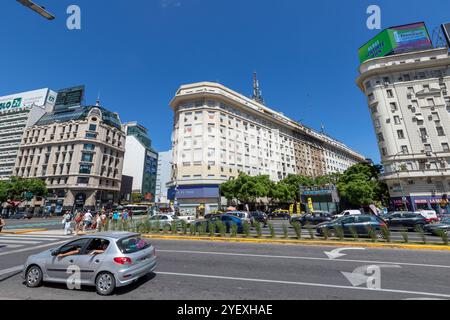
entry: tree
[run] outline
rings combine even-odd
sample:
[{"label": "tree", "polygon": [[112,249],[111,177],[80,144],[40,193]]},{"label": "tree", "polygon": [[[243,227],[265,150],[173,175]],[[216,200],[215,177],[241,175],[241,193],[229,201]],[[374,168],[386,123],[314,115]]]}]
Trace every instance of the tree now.
[{"label": "tree", "polygon": [[48,192],[44,181],[40,179],[33,179],[35,178],[26,179],[17,177],[13,177],[7,181],[0,181],[0,203],[8,202],[11,206],[16,207],[21,203],[26,200],[31,200],[32,197],[43,197],[47,196]]},{"label": "tree", "polygon": [[382,167],[378,165],[362,164],[356,164],[351,167],[341,175],[337,184],[339,193],[343,202],[355,207],[358,207],[373,204],[376,202],[380,202],[384,203],[388,197],[388,190],[386,184],[378,180],[382,171]]},{"label": "tree", "polygon": [[281,183],[285,184],[289,189],[290,194],[292,198],[291,197],[290,201],[295,200],[295,202],[299,202],[301,201],[300,196],[300,187],[310,187],[314,186],[314,182],[312,178],[307,176],[290,174],[290,175],[281,181]]},{"label": "tree", "polygon": [[133,193],[132,192],[131,197],[133,203],[138,203],[143,201],[143,195],[140,193]]}]

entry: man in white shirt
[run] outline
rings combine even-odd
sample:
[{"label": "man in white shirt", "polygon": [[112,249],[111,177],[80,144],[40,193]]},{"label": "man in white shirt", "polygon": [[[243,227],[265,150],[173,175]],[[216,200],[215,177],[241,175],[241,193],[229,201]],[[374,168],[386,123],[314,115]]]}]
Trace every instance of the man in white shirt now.
[{"label": "man in white shirt", "polygon": [[84,224],[84,230],[82,231],[85,231],[87,227],[88,229],[92,223],[92,215],[90,211],[88,210],[87,214],[86,212],[83,218]]}]

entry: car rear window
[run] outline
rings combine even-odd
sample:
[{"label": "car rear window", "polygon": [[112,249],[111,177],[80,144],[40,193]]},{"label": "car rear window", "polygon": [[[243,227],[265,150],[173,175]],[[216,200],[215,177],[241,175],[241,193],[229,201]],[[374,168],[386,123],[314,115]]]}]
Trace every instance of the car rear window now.
[{"label": "car rear window", "polygon": [[134,253],[143,250],[147,248],[151,245],[146,239],[144,239],[137,235],[138,236],[133,236],[121,239],[117,242],[117,244],[122,253],[127,254]]}]

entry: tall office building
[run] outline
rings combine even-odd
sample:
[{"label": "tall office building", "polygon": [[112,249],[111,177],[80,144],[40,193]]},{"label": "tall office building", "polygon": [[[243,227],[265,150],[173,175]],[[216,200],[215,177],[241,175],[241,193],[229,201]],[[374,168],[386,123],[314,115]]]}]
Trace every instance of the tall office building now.
[{"label": "tall office building", "polygon": [[157,179],[156,181],[156,202],[162,204],[169,204],[168,195],[168,189],[167,185],[171,179],[172,157],[172,150],[167,151],[158,153],[158,157]]},{"label": "tall office building", "polygon": [[146,128],[136,122],[131,122],[124,124],[124,133],[126,133],[125,154],[123,174],[133,177],[133,193],[137,193],[142,194],[147,201],[155,201],[157,168],[158,160],[158,153],[153,149],[151,140],[149,136]]},{"label": "tall office building", "polygon": [[450,58],[447,48],[434,48],[425,50],[420,50],[369,59],[361,64],[357,84],[366,95],[385,172],[383,178],[388,184],[391,197],[391,206],[400,209],[407,208],[411,210],[432,208],[438,210],[442,201],[450,190],[450,173],[449,169],[450,157],[450,95],[448,89],[450,85]]},{"label": "tall office building", "polygon": [[283,179],[289,174],[302,174],[310,176],[318,176],[338,171],[343,171],[353,164],[364,161],[364,157],[341,143],[325,135],[308,128],[265,106],[259,90],[259,84],[255,78],[254,99],[248,98],[218,83],[203,82],[181,86],[170,103],[174,113],[174,124],[172,137],[173,153],[173,163],[169,194],[171,199],[175,199],[182,210],[191,211],[201,204],[207,205],[212,209],[216,208],[219,201],[219,185],[242,172],[251,175],[269,175],[272,180],[277,181]]},{"label": "tall office building", "polygon": [[32,91],[26,92],[0,97],[0,180],[5,180],[10,178],[13,173],[13,169],[15,164],[23,132],[26,128],[35,124],[45,113],[53,108],[56,100],[56,93],[48,89],[41,89]]}]

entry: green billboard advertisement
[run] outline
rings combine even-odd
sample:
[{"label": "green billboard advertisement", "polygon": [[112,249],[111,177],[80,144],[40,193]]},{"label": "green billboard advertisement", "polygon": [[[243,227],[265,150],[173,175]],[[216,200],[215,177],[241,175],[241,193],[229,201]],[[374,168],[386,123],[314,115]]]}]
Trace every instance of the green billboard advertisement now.
[{"label": "green billboard advertisement", "polygon": [[359,58],[361,63],[373,58],[386,56],[392,54],[398,54],[413,51],[431,49],[432,45],[427,29],[424,23],[421,22],[402,26],[388,28],[380,33],[359,49]]}]

